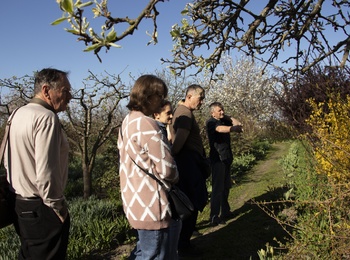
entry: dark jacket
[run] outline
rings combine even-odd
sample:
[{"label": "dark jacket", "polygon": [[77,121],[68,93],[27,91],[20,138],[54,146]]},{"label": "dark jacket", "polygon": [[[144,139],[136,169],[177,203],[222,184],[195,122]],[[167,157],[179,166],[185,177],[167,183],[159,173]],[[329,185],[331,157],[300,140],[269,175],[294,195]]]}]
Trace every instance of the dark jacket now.
[{"label": "dark jacket", "polygon": [[226,126],[232,126],[231,120],[227,120],[226,118],[218,120],[212,117],[206,122],[206,128],[209,141],[210,149],[210,162],[215,163],[221,161],[227,164],[232,164],[233,156],[231,148],[231,144],[230,133],[220,133],[215,130],[217,126],[225,125]]}]

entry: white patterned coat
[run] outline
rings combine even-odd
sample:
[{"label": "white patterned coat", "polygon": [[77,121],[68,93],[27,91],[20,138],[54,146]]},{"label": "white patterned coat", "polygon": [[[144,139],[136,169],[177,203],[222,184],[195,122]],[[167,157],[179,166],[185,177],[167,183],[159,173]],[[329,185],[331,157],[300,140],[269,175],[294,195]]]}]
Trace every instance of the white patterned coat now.
[{"label": "white patterned coat", "polygon": [[[118,146],[120,157],[120,165],[119,169],[120,179],[120,185],[124,211],[131,226],[136,229],[156,230],[168,227],[171,221],[169,203],[164,188],[139,168],[136,164],[152,173],[168,187],[178,181],[178,173],[175,162],[171,154],[170,149],[155,120],[138,111],[131,111],[123,121],[121,129],[118,139]],[[131,157],[135,163],[130,159]]]}]

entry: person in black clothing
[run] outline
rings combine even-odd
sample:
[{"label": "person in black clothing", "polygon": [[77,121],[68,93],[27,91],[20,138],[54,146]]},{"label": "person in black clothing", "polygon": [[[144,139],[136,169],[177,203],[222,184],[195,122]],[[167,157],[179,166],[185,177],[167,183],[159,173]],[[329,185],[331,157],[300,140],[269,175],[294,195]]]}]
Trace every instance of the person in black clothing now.
[{"label": "person in black clothing", "polygon": [[203,210],[207,203],[208,197],[206,182],[207,177],[202,168],[203,161],[205,160],[205,152],[200,132],[200,128],[192,111],[200,109],[205,97],[205,91],[200,85],[194,84],[187,88],[185,99],[177,107],[175,111],[171,126],[171,130],[174,137],[172,148],[172,153],[175,159],[179,173],[179,178],[178,187],[189,197],[195,208],[194,213],[188,218],[182,221],[182,227],[178,247],[179,255],[191,257],[199,256],[200,252],[194,248],[190,241],[192,235],[195,230],[198,212]]},{"label": "person in black clothing", "polygon": [[233,160],[233,157],[231,147],[230,132],[242,132],[242,124],[237,120],[224,114],[224,106],[218,102],[214,102],[209,106],[211,115],[210,119],[206,123],[206,128],[210,146],[210,158],[212,173],[212,190],[210,204],[210,220],[212,225],[225,224],[225,219],[230,217],[232,215],[228,201],[229,191],[232,185],[232,182],[230,174],[230,166]]}]

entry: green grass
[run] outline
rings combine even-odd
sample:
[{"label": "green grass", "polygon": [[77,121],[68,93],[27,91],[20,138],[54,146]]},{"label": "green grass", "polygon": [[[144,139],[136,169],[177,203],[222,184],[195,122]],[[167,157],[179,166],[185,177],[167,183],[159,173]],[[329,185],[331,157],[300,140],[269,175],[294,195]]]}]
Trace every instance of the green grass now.
[{"label": "green grass", "polygon": [[[286,233],[276,221],[265,213],[261,208],[251,201],[272,201],[277,200],[283,196],[286,180],[279,161],[289,150],[290,142],[273,144],[265,159],[259,162],[248,172],[235,178],[236,182],[230,192],[229,198],[231,209],[237,216],[228,221],[226,225],[215,227],[209,226],[209,204],[198,217],[197,225],[200,232],[205,234],[193,239],[193,243],[204,253],[200,259],[259,259],[257,252],[262,249],[266,249],[267,243],[276,247],[280,246],[275,240],[285,242]],[[69,259],[125,259],[133,247],[134,241],[133,236],[128,230],[128,224],[123,216],[113,216],[117,212],[121,212],[121,206],[109,202],[96,200],[92,198],[88,201],[71,201],[71,205],[72,224],[69,251]],[[17,237],[12,230],[1,229],[0,234],[0,250],[17,252],[18,244],[11,243],[10,237]],[[121,253],[108,249],[109,246],[120,248],[119,244],[126,240],[128,244]],[[0,260],[16,258],[0,256]],[[14,234],[9,237],[9,232]]]},{"label": "green grass", "polygon": [[[208,222],[210,210],[208,205],[199,216],[197,224],[200,231],[204,235],[193,239],[193,243],[204,253],[202,259],[259,259],[257,252],[261,249],[266,249],[266,244],[272,245],[278,248],[279,244],[278,241],[285,242],[288,235],[276,221],[268,215],[258,206],[252,202],[252,199],[258,202],[279,200],[286,191],[285,186],[286,180],[279,161],[283,156],[287,154],[290,146],[288,141],[283,143],[274,144],[264,160],[255,165],[252,170],[236,179],[236,183],[231,190],[229,198],[231,209],[236,214],[235,218],[229,221],[226,225],[215,227],[211,227]],[[275,207],[281,206],[276,202]]]}]

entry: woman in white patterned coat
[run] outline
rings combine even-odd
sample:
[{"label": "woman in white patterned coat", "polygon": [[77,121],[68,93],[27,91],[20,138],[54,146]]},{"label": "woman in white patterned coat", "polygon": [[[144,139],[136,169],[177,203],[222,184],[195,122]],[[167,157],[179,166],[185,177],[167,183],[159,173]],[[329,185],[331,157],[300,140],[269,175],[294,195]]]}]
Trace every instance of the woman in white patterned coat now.
[{"label": "woman in white patterned coat", "polygon": [[175,162],[171,154],[170,149],[155,120],[150,117],[154,112],[158,111],[162,102],[167,95],[168,89],[165,83],[159,78],[153,75],[142,75],[135,83],[130,94],[130,100],[127,107],[130,111],[123,121],[118,140],[118,146],[120,157],[120,165],[119,169],[122,200],[125,214],[131,226],[137,230],[138,234],[138,241],[137,246],[134,252],[136,259],[173,259],[168,252],[173,251],[169,242],[169,227],[171,223],[170,209],[167,197],[166,192],[162,186],[143,171],[141,167],[159,179],[168,187],[178,181],[178,173]]}]

